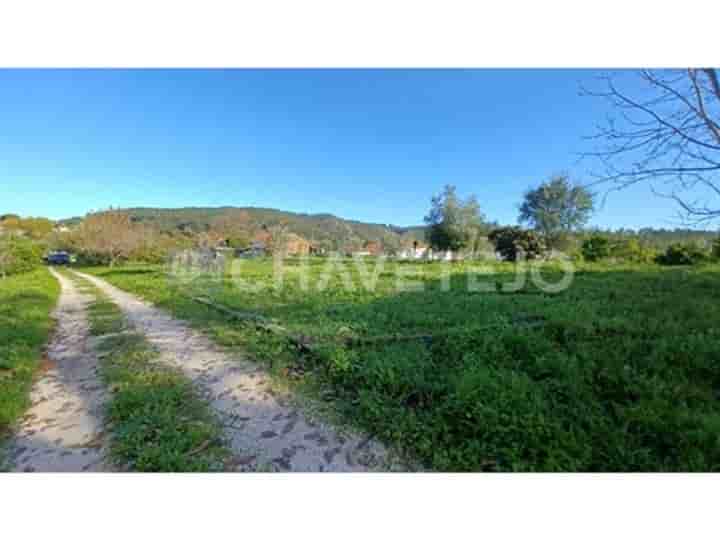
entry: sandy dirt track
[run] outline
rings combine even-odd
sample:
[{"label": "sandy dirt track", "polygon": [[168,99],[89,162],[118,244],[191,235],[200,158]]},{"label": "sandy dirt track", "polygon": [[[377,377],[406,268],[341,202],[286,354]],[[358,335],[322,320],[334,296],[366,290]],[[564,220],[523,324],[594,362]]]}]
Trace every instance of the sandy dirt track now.
[{"label": "sandy dirt track", "polygon": [[388,454],[381,444],[365,436],[354,434],[342,434],[332,427],[311,420],[299,410],[272,392],[268,375],[254,363],[224,351],[199,332],[192,329],[185,323],[96,277],[76,272],[99,288],[122,309],[131,324],[149,340],[160,352],[159,360],[178,369],[192,381],[220,418],[234,456],[233,463],[235,470],[252,470],[257,467],[280,471],[363,471],[384,469]]},{"label": "sandy dirt track", "polygon": [[104,437],[102,415],[105,392],[97,374],[97,359],[90,346],[86,308],[92,297],[81,293],[72,282],[51,268],[52,273],[61,285],[61,294],[53,316],[58,323],[51,339],[38,377],[31,391],[31,407],[23,417],[7,452],[12,472],[72,472],[109,470],[104,461],[106,437]]}]

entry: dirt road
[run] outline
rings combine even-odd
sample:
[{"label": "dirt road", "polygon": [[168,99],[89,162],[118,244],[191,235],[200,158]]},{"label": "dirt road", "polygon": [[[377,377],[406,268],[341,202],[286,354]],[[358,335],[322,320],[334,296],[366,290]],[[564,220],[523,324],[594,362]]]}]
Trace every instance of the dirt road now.
[{"label": "dirt road", "polygon": [[103,433],[102,412],[105,392],[97,373],[97,359],[90,346],[86,308],[92,297],[80,293],[72,282],[54,270],[50,270],[61,285],[61,294],[53,316],[58,323],[47,350],[39,376],[31,392],[31,407],[23,418],[14,438],[9,447],[10,470],[30,472],[72,472],[109,470],[104,461],[106,439]]},{"label": "dirt road", "polygon": [[268,375],[257,365],[222,350],[183,322],[96,277],[76,272],[95,285],[120,307],[136,330],[145,334],[149,342],[160,351],[160,361],[177,368],[193,382],[221,419],[232,451],[236,470],[250,470],[268,468],[279,471],[366,471],[384,467],[388,455],[383,446],[367,437],[355,434],[342,434],[331,427],[311,420],[301,411],[291,406],[272,392]]}]

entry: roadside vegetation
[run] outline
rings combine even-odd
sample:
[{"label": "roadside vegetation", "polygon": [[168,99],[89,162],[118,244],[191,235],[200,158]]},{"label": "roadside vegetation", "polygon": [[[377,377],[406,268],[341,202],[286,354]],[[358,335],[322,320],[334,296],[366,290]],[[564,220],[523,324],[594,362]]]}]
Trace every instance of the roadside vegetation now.
[{"label": "roadside vegetation", "polygon": [[68,273],[85,291],[94,295],[95,299],[88,309],[91,334],[98,340],[97,349],[100,360],[100,376],[111,391],[106,416],[111,431],[110,446],[110,459],[118,468],[141,472],[197,472],[221,470],[226,452],[222,444],[220,427],[206,404],[182,375],[156,361],[158,354],[142,335],[129,329],[121,310],[92,285]]},{"label": "roadside vegetation", "polygon": [[59,285],[45,268],[0,279],[0,444],[11,428],[30,405],[29,394],[34,375],[40,366],[44,348],[53,327],[51,312],[55,305],[59,294]]},{"label": "roadside vegetation", "polygon": [[[325,260],[311,261],[308,284],[304,291],[298,268],[288,261],[282,287],[274,288],[271,260],[243,261],[240,275],[245,283],[264,284],[262,291],[252,291],[230,278],[176,281],[159,266],[131,266],[123,268],[95,268],[87,270],[188,320],[222,345],[250,350],[278,376],[285,377],[332,404],[344,418],[396,446],[433,469],[456,471],[716,471],[720,462],[720,370],[716,367],[720,352],[720,267],[712,264],[674,268],[651,264],[580,264],[571,288],[556,294],[543,292],[529,282],[513,292],[503,291],[502,285],[516,280],[514,264],[494,263],[490,274],[474,275],[470,263],[386,263],[372,291],[362,286],[362,277],[353,265],[344,262],[320,291]],[[424,290],[396,292],[397,268],[422,283]],[[473,292],[466,289],[469,277],[487,285],[489,292]],[[551,265],[543,273],[549,282],[560,278]],[[348,291],[342,274],[346,271],[356,287]],[[227,310],[221,311],[193,299],[205,299]],[[450,267],[449,288],[443,282],[443,271]]]}]

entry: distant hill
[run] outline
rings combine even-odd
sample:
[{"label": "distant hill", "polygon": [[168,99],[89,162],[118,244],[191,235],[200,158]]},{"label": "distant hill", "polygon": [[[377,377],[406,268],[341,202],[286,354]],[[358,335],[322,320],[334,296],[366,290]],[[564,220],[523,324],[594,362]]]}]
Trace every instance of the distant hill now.
[{"label": "distant hill", "polygon": [[[426,226],[401,227],[388,224],[369,223],[341,218],[328,213],[314,214],[297,213],[266,208],[225,206],[221,207],[150,208],[143,207],[124,209],[136,221],[153,225],[166,232],[202,232],[209,229],[214,220],[232,213],[245,212],[249,217],[251,226],[256,228],[264,225],[268,227],[285,223],[290,231],[331,249],[338,249],[351,244],[363,244],[370,241],[399,242],[408,245],[415,241],[424,241]],[[663,229],[644,228],[639,230],[595,231],[617,238],[636,236],[653,246],[664,249],[671,242],[696,242],[707,244],[718,236],[718,232],[685,228]],[[60,224],[72,227],[82,221],[82,216],[59,220]]]},{"label": "distant hill", "polygon": [[[124,209],[136,221],[153,225],[166,232],[181,231],[189,231],[200,232],[208,230],[214,220],[229,213],[245,211],[254,226],[273,226],[284,222],[290,231],[303,236],[309,240],[335,247],[339,247],[350,241],[358,242],[379,241],[390,238],[399,239],[406,242],[423,241],[425,228],[421,226],[405,227],[343,219],[328,213],[316,214],[296,213],[267,208],[245,207],[229,207],[147,208],[132,208]],[[82,220],[80,216],[59,221],[64,225],[71,226],[78,224]]]}]

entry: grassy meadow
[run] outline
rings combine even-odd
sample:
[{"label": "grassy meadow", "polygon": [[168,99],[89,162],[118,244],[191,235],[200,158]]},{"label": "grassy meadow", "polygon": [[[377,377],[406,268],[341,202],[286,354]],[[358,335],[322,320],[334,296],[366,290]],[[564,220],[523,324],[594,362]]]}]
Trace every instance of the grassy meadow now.
[{"label": "grassy meadow", "polygon": [[[324,259],[315,259],[304,273],[301,261],[286,261],[282,286],[275,286],[272,260],[244,260],[236,277],[168,276],[166,267],[151,265],[85,269],[186,319],[221,344],[249,351],[277,375],[318,397],[346,420],[378,436],[429,469],[448,471],[718,471],[720,462],[720,266],[662,267],[655,265],[622,265],[578,264],[572,285],[561,292],[544,292],[529,280],[522,286],[502,287],[515,281],[515,265],[496,262],[479,274],[471,263],[385,263],[373,287],[366,287],[375,263],[369,260],[364,272],[345,260],[326,279]],[[239,320],[195,300],[198,296],[244,314]],[[415,281],[416,289],[397,290],[398,271]],[[559,270],[551,266],[542,271],[549,281],[560,280]],[[242,285],[237,276],[245,283],[265,286],[259,291]],[[248,314],[263,316],[262,325]]]},{"label": "grassy meadow", "polygon": [[50,315],[56,303],[60,290],[59,284],[50,274],[45,267],[28,273],[20,274],[0,279],[0,443],[11,427],[22,415],[30,404],[29,394],[34,374],[40,366],[43,348],[53,327],[53,321]]}]

